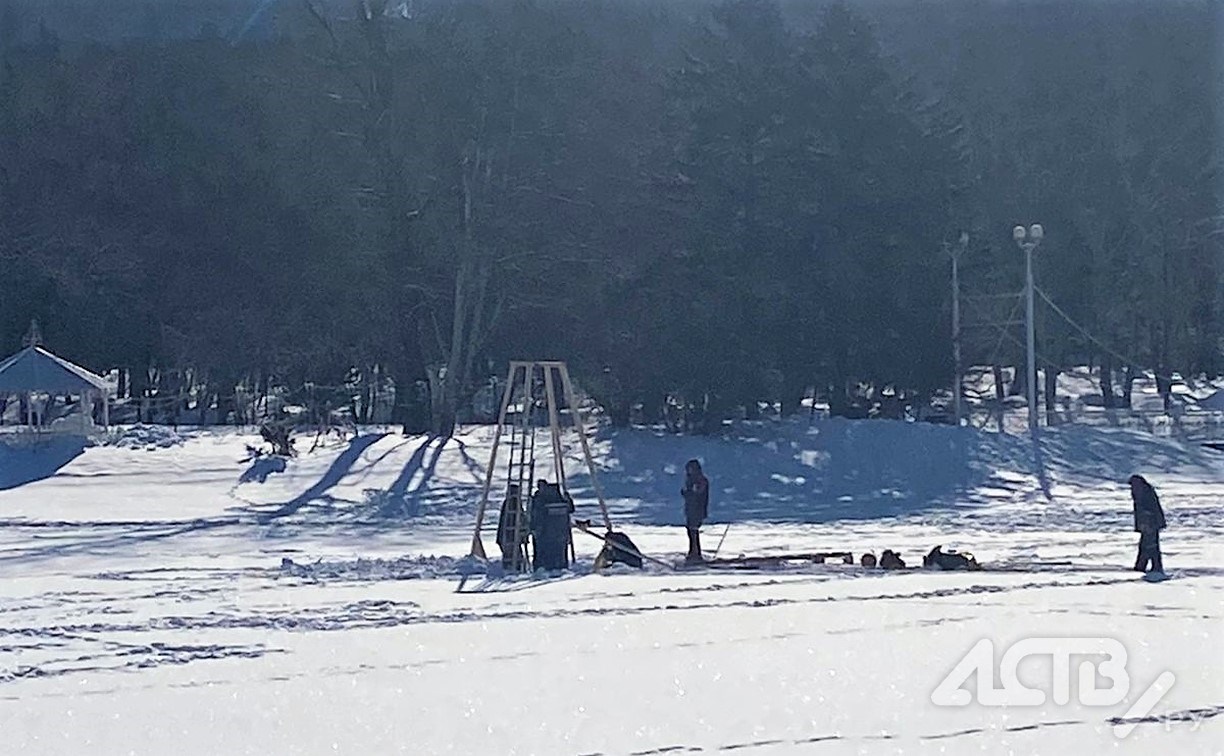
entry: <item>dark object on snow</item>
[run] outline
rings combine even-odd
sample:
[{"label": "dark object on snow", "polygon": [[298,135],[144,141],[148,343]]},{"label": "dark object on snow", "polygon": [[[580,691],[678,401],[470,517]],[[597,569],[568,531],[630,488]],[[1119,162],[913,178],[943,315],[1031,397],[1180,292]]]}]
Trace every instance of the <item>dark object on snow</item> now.
[{"label": "dark object on snow", "polygon": [[[608,540],[608,536],[603,533],[592,530],[590,519],[586,520],[574,520],[572,526],[580,532],[587,534],[602,541],[606,544]],[[635,548],[636,556],[640,558],[644,561],[652,562],[666,568],[676,568],[673,564],[650,556],[643,553]]]},{"label": "dark object on snow", "polygon": [[868,552],[863,554],[860,561],[861,566],[868,568],[873,568],[877,566],[877,560],[873,553]]},{"label": "dark object on snow", "polygon": [[972,554],[942,551],[942,546],[936,546],[923,560],[924,568],[949,571],[962,570],[976,571],[982,569]]},{"label": "dark object on snow", "polygon": [[284,457],[290,457],[296,454],[290,434],[290,429],[288,424],[272,421],[268,421],[261,425],[259,430],[261,438],[272,446],[272,454]]},{"label": "dark object on snow", "polygon": [[903,569],[907,566],[897,552],[887,549],[882,552],[879,562],[879,566],[884,570]]},{"label": "dark object on snow", "polygon": [[526,512],[522,504],[518,484],[511,484],[507,495],[500,510],[496,541],[499,548],[502,552],[502,566],[508,570],[521,571],[527,566],[526,548],[529,534],[526,521]]},{"label": "dark object on snow", "polygon": [[604,545],[596,558],[595,565],[597,569],[602,569],[616,563],[622,563],[634,568],[641,569],[643,565],[642,555],[630,538],[625,533],[610,531],[604,535]]},{"label": "dark object on snow", "polygon": [[692,459],[685,464],[685,482],[681,492],[684,502],[685,521],[688,540],[688,550],[685,561],[692,563],[699,563],[703,561],[700,544],[699,529],[708,516],[709,496],[709,482],[703,472],[698,460]]},{"label": "dark object on snow", "polygon": [[534,544],[534,569],[559,570],[568,568],[568,550],[571,538],[570,527],[570,514],[573,510],[573,504],[561,491],[558,485],[541,480],[532,499],[530,516],[531,528]]},{"label": "dark object on snow", "polygon": [[717,558],[696,563],[686,562],[682,566],[702,565],[708,568],[753,570],[758,569],[774,570],[792,567],[805,567],[818,564],[822,565],[831,560],[836,560],[846,565],[855,565],[855,555],[850,552],[819,552],[815,553],[794,553],[753,556],[744,555],[732,558]]},{"label": "dark object on snow", "polygon": [[1159,541],[1159,531],[1166,527],[1166,519],[1156,491],[1146,479],[1138,475],[1132,475],[1129,479],[1134,509],[1134,530],[1140,533],[1137,559],[1135,567],[1136,571],[1146,572],[1149,564],[1153,572],[1164,572]]}]

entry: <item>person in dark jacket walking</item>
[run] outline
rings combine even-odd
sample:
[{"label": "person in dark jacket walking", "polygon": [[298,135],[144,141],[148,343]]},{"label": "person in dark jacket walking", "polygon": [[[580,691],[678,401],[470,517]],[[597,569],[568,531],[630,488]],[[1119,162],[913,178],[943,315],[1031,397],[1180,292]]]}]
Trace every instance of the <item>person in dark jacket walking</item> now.
[{"label": "person in dark jacket walking", "polygon": [[1146,479],[1138,475],[1132,475],[1129,479],[1134,509],[1134,530],[1140,534],[1137,560],[1135,566],[1136,571],[1147,572],[1149,563],[1153,572],[1163,573],[1163,567],[1159,541],[1159,532],[1166,527],[1166,519],[1155,490]]},{"label": "person in dark jacket walking", "polygon": [[684,500],[684,510],[689,549],[685,559],[689,563],[699,563],[703,561],[699,536],[699,529],[708,515],[709,495],[709,482],[704,474],[698,460],[692,459],[687,462],[685,468],[685,482],[681,494]]}]

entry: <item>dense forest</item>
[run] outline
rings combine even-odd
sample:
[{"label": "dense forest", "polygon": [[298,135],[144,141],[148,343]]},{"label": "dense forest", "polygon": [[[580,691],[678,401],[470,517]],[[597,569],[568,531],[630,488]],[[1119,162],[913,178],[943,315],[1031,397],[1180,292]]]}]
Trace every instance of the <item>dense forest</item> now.
[{"label": "dense forest", "polygon": [[[0,21],[0,346],[12,352],[35,317],[50,348],[96,370],[121,369],[123,396],[166,398],[178,407],[233,407],[242,391],[329,398],[341,405],[394,387],[395,421],[445,434],[470,413],[472,396],[513,357],[563,358],[615,422],[655,421],[678,405],[697,431],[768,402],[788,413],[814,392],[840,413],[886,388],[920,405],[952,385],[950,254],[959,254],[969,320],[1009,321],[1025,269],[1010,228],[1039,221],[1047,232],[1035,258],[1037,283],[1067,318],[1040,311],[1037,348],[1047,375],[1074,365],[1212,376],[1224,371],[1224,218],[1221,203],[1219,2],[892,0],[829,3],[759,0],[661,3],[638,0],[282,0],[179,3],[5,1]],[[982,329],[963,343],[968,364],[1022,365],[1020,331]]]}]

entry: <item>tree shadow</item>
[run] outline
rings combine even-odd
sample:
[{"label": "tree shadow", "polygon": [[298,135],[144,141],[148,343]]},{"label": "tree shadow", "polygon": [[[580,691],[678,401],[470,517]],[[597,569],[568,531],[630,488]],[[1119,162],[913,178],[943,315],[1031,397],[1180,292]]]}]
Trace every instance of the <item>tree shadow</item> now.
[{"label": "tree shadow", "polygon": [[[661,433],[600,431],[601,458],[605,461],[599,478],[608,498],[640,501],[628,515],[642,524],[677,525],[684,523],[682,502],[683,468],[687,458],[699,458],[711,480],[710,522],[747,521],[813,523],[901,516],[938,508],[976,507],[986,503],[977,495],[980,488],[994,486],[1005,489],[1010,483],[996,479],[996,468],[984,456],[972,429],[910,423],[904,428],[886,426],[890,421],[854,421],[834,419],[808,424],[798,422],[747,424],[737,429],[733,437],[677,437]],[[573,477],[575,485],[589,485],[589,476],[583,470]]]},{"label": "tree shadow", "polygon": [[112,548],[167,539],[187,534],[242,524],[238,517],[219,517],[180,521],[141,523],[126,523],[120,532],[78,539],[66,542],[58,540],[54,543],[6,552],[0,556],[0,563],[23,562],[84,553],[95,553],[98,549]]},{"label": "tree shadow", "polygon": [[1033,447],[1034,470],[1036,475],[1042,492],[1047,502],[1053,502],[1052,484],[1046,462],[1043,447],[1040,441],[1034,436],[1032,447]]},{"label": "tree shadow", "polygon": [[464,465],[473,476],[475,478],[482,481],[487,472],[486,466],[482,464],[472,457],[468,450],[467,446],[460,438],[456,437],[453,439],[456,443]]},{"label": "tree shadow", "polygon": [[303,493],[289,501],[276,506],[273,511],[263,513],[260,517],[261,524],[266,524],[276,519],[292,515],[310,502],[325,497],[328,491],[335,486],[345,477],[367,449],[385,437],[386,433],[375,433],[356,437],[350,442],[348,447],[336,458],[320,480]]},{"label": "tree shadow", "polygon": [[33,482],[51,477],[82,453],[86,445],[85,439],[78,437],[53,437],[38,441],[27,447],[11,447],[0,443],[0,490],[9,490]]},{"label": "tree shadow", "polygon": [[420,516],[423,501],[440,459],[449,439],[430,435],[414,452],[392,484],[376,497],[377,505],[383,516],[397,515],[411,517]]}]

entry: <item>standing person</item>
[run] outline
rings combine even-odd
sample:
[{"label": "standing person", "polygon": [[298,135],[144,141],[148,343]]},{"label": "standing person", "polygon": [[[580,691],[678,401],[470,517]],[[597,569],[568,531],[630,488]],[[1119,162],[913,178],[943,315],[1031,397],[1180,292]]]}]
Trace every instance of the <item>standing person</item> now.
[{"label": "standing person", "polygon": [[1134,509],[1134,530],[1140,533],[1137,559],[1135,567],[1136,571],[1146,572],[1150,562],[1152,572],[1164,573],[1159,541],[1159,533],[1166,525],[1166,520],[1156,491],[1146,479],[1138,475],[1132,475],[1129,479]]},{"label": "standing person", "polygon": [[686,563],[699,563],[703,561],[699,537],[699,529],[708,515],[709,495],[709,482],[704,474],[698,460],[692,459],[687,462],[685,468],[685,482],[681,494],[684,500],[684,509],[689,548],[686,557]]},{"label": "standing person", "polygon": [[527,565],[526,545],[528,538],[526,512],[521,501],[519,485],[510,483],[507,494],[500,511],[496,541],[502,553],[502,565],[506,570],[520,571]]}]

